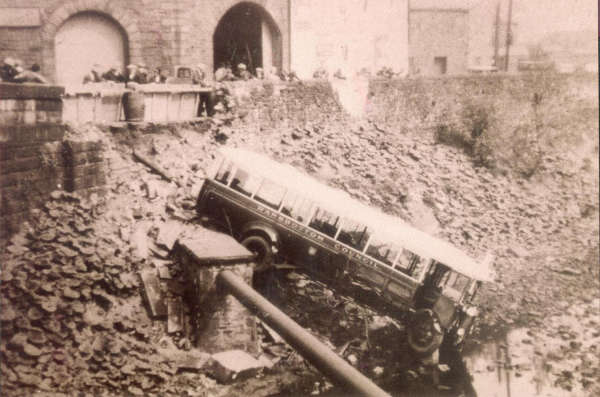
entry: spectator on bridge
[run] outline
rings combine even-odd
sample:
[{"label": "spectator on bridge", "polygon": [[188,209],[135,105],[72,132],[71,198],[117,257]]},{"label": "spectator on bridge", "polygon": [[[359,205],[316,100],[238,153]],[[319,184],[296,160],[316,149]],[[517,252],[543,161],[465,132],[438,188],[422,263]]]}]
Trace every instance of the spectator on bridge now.
[{"label": "spectator on bridge", "polygon": [[85,76],[83,80],[83,84],[94,83],[98,83],[103,81],[103,79],[101,76],[101,66],[98,64],[94,64],[90,72]]},{"label": "spectator on bridge", "polygon": [[251,74],[251,73],[247,71],[247,66],[243,63],[241,63],[237,65],[237,75],[238,79],[245,81],[246,81],[250,80],[254,78]]},{"label": "spectator on bridge", "polygon": [[322,78],[326,79],[328,77],[328,73],[326,69],[322,67],[318,67],[313,74],[313,78]]},{"label": "spectator on bridge", "polygon": [[146,76],[142,75],[139,70],[138,66],[134,64],[131,64],[127,66],[127,68],[128,72],[126,78],[126,83],[146,84],[147,82]]},{"label": "spectator on bridge", "polygon": [[206,79],[206,67],[207,66],[202,63],[198,63],[192,72],[192,83],[196,85],[200,85],[202,87],[207,87],[208,83]]},{"label": "spectator on bridge", "polygon": [[339,69],[334,73],[333,77],[336,78],[343,80],[347,79],[346,78],[346,77],[343,73],[341,69]]},{"label": "spectator on bridge", "polygon": [[117,63],[112,66],[109,70],[102,75],[102,78],[107,81],[110,81],[118,83],[122,83],[125,81],[125,77],[123,75],[121,71],[121,65]]},{"label": "spectator on bridge", "polygon": [[279,72],[277,68],[276,67],[272,67],[267,79],[273,81],[285,81],[286,79],[283,73]]},{"label": "spectator on bridge", "polygon": [[291,71],[287,73],[286,79],[291,82],[296,81],[302,83],[302,81],[297,75],[294,71]]},{"label": "spectator on bridge", "polygon": [[167,77],[162,73],[162,69],[160,68],[155,68],[154,70],[154,74],[150,80],[151,83],[162,84],[166,83]]},{"label": "spectator on bridge", "polygon": [[265,77],[263,68],[259,67],[257,68],[256,69],[256,75],[257,79],[263,80],[264,78]]},{"label": "spectator on bridge", "polygon": [[147,84],[148,82],[148,71],[147,67],[145,63],[142,62],[138,64],[137,74],[138,78],[136,82],[139,84]]},{"label": "spectator on bridge", "polygon": [[12,57],[8,57],[4,59],[3,67],[0,70],[0,81],[7,82],[14,82],[14,78],[18,73],[15,67],[15,61]]},{"label": "spectator on bridge", "polygon": [[25,70],[22,66],[18,66],[15,70],[19,73],[14,77],[14,82],[19,83],[29,83],[48,84],[48,81],[40,74],[36,72],[29,70]]},{"label": "spectator on bridge", "polygon": [[227,76],[227,70],[225,65],[223,63],[215,72],[214,76],[215,80],[215,81],[220,82],[225,81],[225,80]]}]

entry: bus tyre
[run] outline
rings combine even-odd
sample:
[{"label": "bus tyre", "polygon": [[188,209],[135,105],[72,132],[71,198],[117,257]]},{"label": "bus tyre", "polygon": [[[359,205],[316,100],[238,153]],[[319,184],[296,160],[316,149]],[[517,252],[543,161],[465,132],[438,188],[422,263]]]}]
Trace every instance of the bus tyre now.
[{"label": "bus tyre", "polygon": [[408,343],[413,351],[420,355],[428,355],[433,353],[438,350],[443,340],[444,335],[436,329],[434,315],[429,310],[425,310],[416,313],[413,317],[412,323],[408,330]]},{"label": "bus tyre", "polygon": [[254,261],[257,265],[264,265],[269,264],[271,260],[273,255],[272,250],[268,242],[263,238],[259,236],[250,236],[242,240],[241,244],[248,249],[248,250],[256,255]]}]

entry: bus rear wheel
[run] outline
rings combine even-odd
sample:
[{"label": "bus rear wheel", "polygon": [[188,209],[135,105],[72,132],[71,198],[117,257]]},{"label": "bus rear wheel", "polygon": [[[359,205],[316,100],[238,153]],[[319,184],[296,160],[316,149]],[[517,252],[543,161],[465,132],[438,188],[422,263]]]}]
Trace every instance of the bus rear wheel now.
[{"label": "bus rear wheel", "polygon": [[249,236],[242,240],[241,244],[245,247],[251,252],[255,254],[254,262],[259,265],[264,265],[269,264],[272,258],[273,254],[272,250],[268,242],[262,237],[253,235],[255,236]]}]

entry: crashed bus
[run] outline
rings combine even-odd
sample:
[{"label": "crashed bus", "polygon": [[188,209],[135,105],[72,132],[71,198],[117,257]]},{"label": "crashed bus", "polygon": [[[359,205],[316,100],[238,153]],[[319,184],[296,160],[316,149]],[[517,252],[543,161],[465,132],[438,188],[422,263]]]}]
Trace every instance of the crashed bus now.
[{"label": "crashed bus", "polygon": [[413,315],[408,331],[408,343],[416,353],[431,354],[439,348],[444,338],[452,338],[452,343],[456,345],[462,342],[472,331],[478,311],[472,301],[481,282],[492,281],[491,256],[478,264],[455,246],[413,228],[401,219],[393,217],[353,199],[346,193],[327,186],[288,165],[277,162],[266,156],[242,149],[223,148],[209,172],[197,199],[197,209],[200,215],[221,226],[253,253],[258,264],[267,265],[278,255],[332,282],[350,283],[356,281],[370,287],[383,299],[399,309],[412,311]]}]

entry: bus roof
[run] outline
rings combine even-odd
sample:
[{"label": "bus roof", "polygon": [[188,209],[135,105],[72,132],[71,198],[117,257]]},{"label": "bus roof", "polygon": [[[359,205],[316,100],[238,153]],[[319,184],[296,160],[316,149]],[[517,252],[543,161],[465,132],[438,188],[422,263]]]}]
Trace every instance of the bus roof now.
[{"label": "bus roof", "polygon": [[290,165],[277,162],[265,155],[238,148],[222,148],[220,151],[224,156],[249,173],[266,177],[271,181],[313,200],[325,209],[339,216],[353,220],[371,228],[378,234],[382,234],[410,251],[424,258],[429,258],[441,263],[466,276],[482,281],[493,281],[493,273],[490,264],[479,264],[453,245],[414,228],[400,218],[388,215],[377,209],[361,203],[354,199],[347,193],[322,184],[315,179],[299,171]]}]

